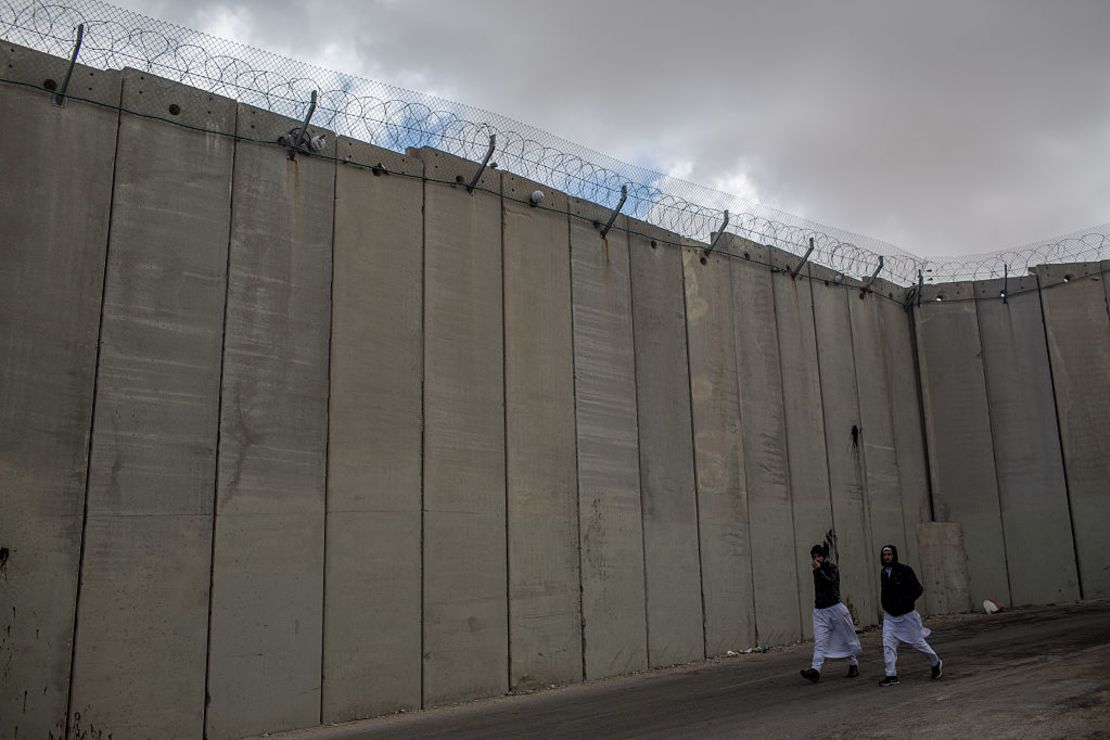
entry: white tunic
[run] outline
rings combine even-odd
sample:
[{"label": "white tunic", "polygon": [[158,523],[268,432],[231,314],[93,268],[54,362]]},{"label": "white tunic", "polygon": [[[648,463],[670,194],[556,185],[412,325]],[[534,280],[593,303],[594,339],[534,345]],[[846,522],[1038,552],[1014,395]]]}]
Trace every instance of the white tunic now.
[{"label": "white tunic", "polygon": [[846,658],[858,655],[862,652],[862,647],[855,630],[849,610],[843,603],[838,603],[830,607],[813,610],[813,622],[815,645],[815,658]]},{"label": "white tunic", "polygon": [[901,642],[914,645],[931,635],[931,630],[923,625],[920,614],[916,609],[899,616],[893,616],[883,611],[883,627],[884,637],[888,634]]},{"label": "white tunic", "polygon": [[907,643],[928,657],[931,665],[936,666],[940,659],[925,639],[932,631],[923,626],[919,612],[915,610],[897,617],[883,611],[883,645],[886,676],[896,676],[897,651],[900,643]]}]

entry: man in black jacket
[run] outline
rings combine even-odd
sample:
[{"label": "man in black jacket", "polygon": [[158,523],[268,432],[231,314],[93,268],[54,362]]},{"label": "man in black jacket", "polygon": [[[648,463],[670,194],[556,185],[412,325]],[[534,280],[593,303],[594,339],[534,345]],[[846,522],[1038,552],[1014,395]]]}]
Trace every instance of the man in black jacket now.
[{"label": "man in black jacket", "polygon": [[884,545],[881,551],[882,568],[881,577],[881,601],[883,612],[883,642],[885,669],[885,676],[879,685],[885,687],[899,684],[896,669],[898,644],[904,642],[928,656],[932,667],[931,675],[934,680],[942,676],[942,662],[925,639],[932,632],[923,626],[920,615],[915,608],[915,601],[923,594],[923,589],[911,567],[898,562],[897,548],[892,545]]},{"label": "man in black jacket", "polygon": [[815,683],[820,680],[820,672],[825,658],[847,658],[849,665],[848,678],[859,676],[857,657],[862,650],[850,613],[839,597],[839,572],[837,566],[828,560],[828,550],[822,545],[815,545],[811,550],[811,566],[813,573],[815,593],[815,606],[813,614],[814,648],[811,667],[800,672],[803,677]]}]

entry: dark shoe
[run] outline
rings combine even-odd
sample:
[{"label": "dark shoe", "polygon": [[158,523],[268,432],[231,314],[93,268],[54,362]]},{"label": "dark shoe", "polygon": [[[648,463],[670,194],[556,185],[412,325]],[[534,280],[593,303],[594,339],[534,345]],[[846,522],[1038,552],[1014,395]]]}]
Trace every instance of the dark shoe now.
[{"label": "dark shoe", "polygon": [[820,678],[820,672],[812,668],[808,668],[800,671],[800,675],[811,682],[814,683],[818,682]]},{"label": "dark shoe", "polygon": [[943,674],[942,671],[943,661],[938,658],[937,664],[931,667],[931,678],[935,680],[941,678]]},{"label": "dark shoe", "polygon": [[885,676],[883,680],[879,684],[880,687],[888,687],[900,684],[897,676]]},{"label": "dark shoe", "polygon": [[859,676],[859,672],[858,665],[849,665],[847,677],[850,678],[854,678]]}]

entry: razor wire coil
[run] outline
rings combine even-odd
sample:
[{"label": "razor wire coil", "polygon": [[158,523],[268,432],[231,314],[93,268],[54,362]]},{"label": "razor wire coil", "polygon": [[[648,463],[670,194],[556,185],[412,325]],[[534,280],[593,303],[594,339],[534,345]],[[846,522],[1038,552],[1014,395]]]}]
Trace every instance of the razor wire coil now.
[{"label": "razor wire coil", "polygon": [[41,0],[0,0],[0,38],[55,56],[69,57],[78,23],[86,27],[79,63],[101,69],[134,68],[298,120],[304,114],[312,90],[320,91],[314,125],[390,150],[403,152],[410,147],[432,147],[471,160],[481,160],[491,135],[497,135],[497,167],[607,208],[616,206],[623,185],[629,194],[623,213],[684,237],[708,242],[729,210],[727,232],[801,256],[813,241],[812,261],[854,277],[870,275],[884,258],[882,277],[904,285],[917,284],[919,272],[928,283],[1022,275],[1036,264],[1110,259],[1110,224],[1009,250],[960,257],[919,257],[884,242],[840,230],[620,161],[503,116],[436,97],[321,68],[154,19],[96,0],[72,0],[63,4]]}]

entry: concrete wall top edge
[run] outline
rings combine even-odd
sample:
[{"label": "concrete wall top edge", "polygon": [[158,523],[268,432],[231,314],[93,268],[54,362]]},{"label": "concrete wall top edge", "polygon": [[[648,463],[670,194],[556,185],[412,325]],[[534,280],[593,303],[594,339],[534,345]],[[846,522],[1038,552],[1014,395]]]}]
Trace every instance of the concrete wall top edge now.
[{"label": "concrete wall top edge", "polygon": [[543,194],[543,199],[539,205],[546,209],[562,212],[568,211],[569,205],[569,195],[527,178],[507,172],[502,172],[502,196],[518,202],[529,203],[531,194],[539,189]]},{"label": "concrete wall top edge", "polygon": [[770,264],[776,268],[784,270],[793,270],[801,261],[802,257],[773,246],[768,246],[767,252]]},{"label": "concrete wall top edge", "polygon": [[899,285],[879,277],[875,281],[872,286],[872,292],[877,293],[901,303],[904,303],[910,289],[904,286]]},{"label": "concrete wall top edge", "polygon": [[[429,147],[407,149],[407,155],[423,160],[425,176],[430,180],[445,183],[469,184],[480,163],[471,161],[446,152]],[[494,168],[486,167],[474,188],[497,193],[501,192],[500,172]],[[490,162],[496,161],[496,153]]]},{"label": "concrete wall top edge", "polygon": [[945,300],[966,300],[973,299],[975,295],[975,283],[971,281],[960,281],[955,282],[936,284],[925,284],[922,288],[922,301],[936,301],[939,297],[942,303]]},{"label": "concrete wall top edge", "polygon": [[123,88],[121,104],[124,111],[166,120],[172,123],[228,134],[234,134],[237,105],[235,100],[214,94],[133,68],[124,68],[123,73]]},{"label": "concrete wall top edge", "polygon": [[1001,294],[1004,288],[1011,294],[1015,294],[1029,292],[1037,289],[1038,285],[1037,278],[1031,274],[1016,278],[1012,277],[1008,279],[999,278],[979,281],[974,282],[976,297],[982,299],[990,299],[994,298],[1001,299]]},{"label": "concrete wall top edge", "polygon": [[[256,141],[278,143],[278,138],[301,126],[302,121],[286,117],[251,105],[239,103],[235,134],[241,138]],[[336,138],[333,131],[310,125],[309,132],[313,135],[325,134],[325,147],[317,155],[324,157],[334,157],[336,152]]]},{"label": "concrete wall top edge", "polygon": [[732,234],[727,233],[718,242],[717,249],[742,258],[754,261],[762,265],[766,265],[770,263],[769,247]]},{"label": "concrete wall top edge", "polygon": [[[698,248],[703,250],[709,246],[709,244],[698,240],[684,237],[679,237],[678,242],[683,247]],[[718,242],[718,246],[723,243],[724,236],[722,240]]]},{"label": "concrete wall top edge", "polygon": [[[838,284],[852,288],[862,288],[864,281],[845,274],[839,271],[826,266],[810,262],[805,267],[807,273],[812,279],[833,284]],[[874,288],[878,288],[878,279],[876,281]]]},{"label": "concrete wall top edge", "polygon": [[1090,277],[1100,278],[1102,273],[1102,262],[1080,262],[1076,263],[1051,264],[1039,265],[1030,269],[1039,277],[1041,287],[1049,287],[1079,278]]},{"label": "concrete wall top edge", "polygon": [[681,236],[675,233],[630,216],[627,220],[627,227],[630,232],[634,232],[645,239],[658,241],[670,245],[676,245],[680,243]]},{"label": "concrete wall top edge", "polygon": [[681,246],[683,262],[690,264],[699,263],[700,265],[717,264],[726,264],[730,261],[736,259],[735,257],[717,250],[708,255],[705,254],[706,245],[687,239],[683,239]]},{"label": "concrete wall top edge", "polygon": [[392,172],[408,175],[422,176],[424,171],[424,164],[421,159],[376,146],[351,137],[341,136],[336,139],[337,156],[340,160],[356,163],[372,167],[379,165]]},{"label": "concrete wall top edge", "polygon": [[[805,266],[806,273],[815,280],[824,281],[833,281],[839,273],[837,271],[822,265],[810,263]],[[843,276],[842,281],[846,278],[851,279],[847,276]]]},{"label": "concrete wall top edge", "polygon": [[[612,209],[597,204],[587,200],[571,197],[569,203],[569,211],[571,215],[587,221],[594,221],[604,225],[612,214]],[[627,231],[628,223],[627,217],[619,214],[612,228]]]},{"label": "concrete wall top edge", "polygon": [[[8,42],[2,42],[0,46],[0,73],[3,79],[36,86],[42,88],[49,79],[60,88],[68,68],[68,60],[30,49]],[[100,70],[76,64],[66,95],[79,99],[116,107],[120,104],[120,72],[115,70]]]}]

